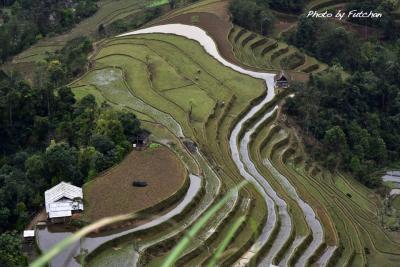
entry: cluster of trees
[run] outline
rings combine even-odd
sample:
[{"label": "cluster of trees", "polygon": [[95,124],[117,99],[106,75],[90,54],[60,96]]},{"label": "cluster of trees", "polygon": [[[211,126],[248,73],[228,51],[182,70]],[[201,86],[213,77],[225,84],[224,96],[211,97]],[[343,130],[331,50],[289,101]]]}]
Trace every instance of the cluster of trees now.
[{"label": "cluster of trees", "polygon": [[[43,75],[39,75],[39,71],[42,74],[48,74],[48,77],[45,77],[45,81],[51,81],[55,86],[59,86],[65,84],[72,78],[84,72],[86,68],[88,54],[93,50],[92,44],[91,40],[87,37],[83,37],[81,36],[68,41],[62,49],[53,53],[47,55],[46,63],[38,66],[36,78],[44,77]],[[38,81],[41,85],[44,82]]]},{"label": "cluster of trees", "polygon": [[253,31],[258,32],[262,34],[266,34],[272,30],[275,19],[274,15],[271,12],[269,5],[269,1],[251,0],[233,0],[230,4],[229,9],[232,15],[233,22],[236,24]]},{"label": "cluster of trees", "polygon": [[10,12],[6,12],[4,9],[0,9],[0,16],[3,25],[0,26],[0,63],[5,61],[9,57],[18,53],[27,48],[41,38],[50,34],[54,34],[63,32],[71,28],[77,23],[83,19],[90,16],[97,11],[96,0],[82,0],[60,1],[43,0],[39,1],[35,0],[10,0],[8,1],[3,1],[3,6],[6,6]]},{"label": "cluster of trees", "polygon": [[158,17],[162,14],[162,7],[150,7],[152,8],[147,8],[142,12],[133,15],[126,18],[119,19],[113,22],[106,26],[102,25],[104,24],[99,25],[98,32],[101,36],[110,36],[115,35],[119,33],[125,32],[131,29],[139,28],[150,21]]},{"label": "cluster of trees", "polygon": [[[302,128],[306,136],[313,137],[308,139],[310,148],[316,159],[322,159],[329,168],[343,168],[354,173],[356,177],[369,186],[376,186],[380,181],[373,176],[374,172],[400,159],[400,96],[400,40],[383,43],[372,40],[363,41],[350,34],[343,29],[319,20],[308,18],[302,18],[296,31],[289,39],[293,44],[306,50],[320,59],[334,66],[331,70],[311,78],[307,85],[298,84],[294,86],[296,92],[295,97],[287,101],[286,110]],[[342,80],[343,66],[351,76],[347,80]],[[315,139],[321,145],[316,146]]]}]

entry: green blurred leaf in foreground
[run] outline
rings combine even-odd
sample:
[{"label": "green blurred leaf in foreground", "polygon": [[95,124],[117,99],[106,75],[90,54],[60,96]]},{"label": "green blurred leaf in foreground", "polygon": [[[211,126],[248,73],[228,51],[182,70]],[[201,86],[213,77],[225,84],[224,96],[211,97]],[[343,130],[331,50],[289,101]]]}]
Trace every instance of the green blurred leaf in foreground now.
[{"label": "green blurred leaf in foreground", "polygon": [[42,255],[31,264],[31,267],[39,267],[44,266],[55,256],[70,245],[77,241],[81,238],[94,231],[100,228],[111,224],[130,219],[137,217],[137,215],[131,213],[129,214],[125,214],[112,217],[104,218],[100,220],[81,229],[58,243],[49,250]]},{"label": "green blurred leaf in foreground", "polygon": [[[233,195],[235,192],[240,190],[248,181],[243,181],[242,183],[228,191],[228,193],[218,202],[209,209],[192,227],[174,248],[165,261],[162,265],[162,267],[172,267],[179,258],[191,241],[195,236],[207,223],[218,210],[220,210]],[[229,238],[229,234],[228,236],[225,238]],[[229,241],[224,240],[225,241],[229,243]]]}]

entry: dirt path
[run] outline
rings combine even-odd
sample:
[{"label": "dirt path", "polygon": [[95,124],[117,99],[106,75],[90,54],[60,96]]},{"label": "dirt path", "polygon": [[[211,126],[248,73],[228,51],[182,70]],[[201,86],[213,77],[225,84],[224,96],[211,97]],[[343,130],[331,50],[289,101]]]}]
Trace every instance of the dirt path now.
[{"label": "dirt path", "polygon": [[26,229],[27,230],[33,230],[38,222],[45,221],[46,221],[47,217],[47,215],[45,209],[44,209],[40,211],[40,212],[36,214],[28,225]]}]

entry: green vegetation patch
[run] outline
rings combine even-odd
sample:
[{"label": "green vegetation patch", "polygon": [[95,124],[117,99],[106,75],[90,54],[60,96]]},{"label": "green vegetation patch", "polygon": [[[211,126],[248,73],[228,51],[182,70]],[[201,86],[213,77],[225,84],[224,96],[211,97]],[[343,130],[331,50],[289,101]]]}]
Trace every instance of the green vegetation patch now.
[{"label": "green vegetation patch", "polygon": [[162,145],[158,143],[151,143],[149,146],[150,149],[156,149],[162,147]]}]

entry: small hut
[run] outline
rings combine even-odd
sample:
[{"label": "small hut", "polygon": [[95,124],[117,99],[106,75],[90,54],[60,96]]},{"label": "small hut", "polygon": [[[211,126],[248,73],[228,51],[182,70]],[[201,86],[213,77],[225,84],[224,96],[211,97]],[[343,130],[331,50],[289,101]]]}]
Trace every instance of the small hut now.
[{"label": "small hut", "polygon": [[289,80],[290,80],[288,75],[283,72],[285,71],[281,71],[280,73],[275,76],[275,87],[282,88],[288,88],[289,86]]},{"label": "small hut", "polygon": [[149,139],[150,133],[146,131],[141,131],[136,137],[133,141],[133,148],[139,150],[146,148],[149,143]]}]

